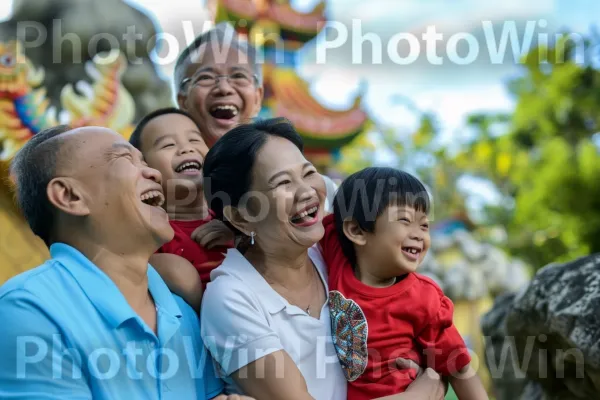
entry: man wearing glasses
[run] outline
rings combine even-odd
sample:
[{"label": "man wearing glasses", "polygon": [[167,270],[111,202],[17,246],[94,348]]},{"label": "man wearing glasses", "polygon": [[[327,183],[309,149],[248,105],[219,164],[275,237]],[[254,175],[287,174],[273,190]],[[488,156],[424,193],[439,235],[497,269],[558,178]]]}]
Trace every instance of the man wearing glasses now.
[{"label": "man wearing glasses", "polygon": [[[211,30],[201,35],[181,53],[177,61],[174,73],[174,79],[178,106],[189,113],[198,125],[208,147],[211,148],[219,138],[239,123],[247,122],[258,115],[261,109],[264,91],[262,77],[262,65],[256,61],[256,49],[247,43],[238,40],[238,36],[232,26],[226,23],[221,23]],[[330,212],[337,185],[328,177],[323,175],[327,189],[326,211]]]},{"label": "man wearing glasses", "polygon": [[184,50],[177,60],[174,74],[178,106],[192,115],[199,127],[205,141],[209,148],[224,134],[238,124],[249,121],[259,113],[263,97],[262,76],[262,66],[256,62],[256,53],[253,47],[237,39],[237,34],[231,26],[224,23],[196,38],[194,42]]}]

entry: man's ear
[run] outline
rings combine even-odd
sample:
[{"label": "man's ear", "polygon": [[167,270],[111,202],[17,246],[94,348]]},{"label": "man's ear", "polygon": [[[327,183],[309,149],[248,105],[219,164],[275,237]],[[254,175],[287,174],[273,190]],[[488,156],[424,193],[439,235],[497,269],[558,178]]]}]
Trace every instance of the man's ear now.
[{"label": "man's ear", "polygon": [[238,208],[230,206],[225,206],[223,210],[223,214],[227,220],[232,225],[238,230],[250,237],[251,230],[246,219],[245,219],[243,215]]},{"label": "man's ear", "polygon": [[258,86],[256,90],[255,102],[254,107],[254,114],[256,117],[260,113],[262,106],[264,93],[264,89],[263,86]]},{"label": "man's ear", "polygon": [[177,94],[177,102],[179,109],[186,111],[187,111],[186,100],[187,102],[187,95],[182,94],[180,90]]},{"label": "man's ear", "polygon": [[89,208],[82,190],[75,180],[71,178],[62,177],[52,179],[47,186],[46,190],[49,201],[58,209],[67,214],[75,216],[86,216],[90,214],[90,210]]},{"label": "man's ear", "polygon": [[343,231],[345,236],[352,242],[357,245],[361,246],[366,244],[367,240],[366,235],[364,231],[355,220],[345,220],[343,223]]}]

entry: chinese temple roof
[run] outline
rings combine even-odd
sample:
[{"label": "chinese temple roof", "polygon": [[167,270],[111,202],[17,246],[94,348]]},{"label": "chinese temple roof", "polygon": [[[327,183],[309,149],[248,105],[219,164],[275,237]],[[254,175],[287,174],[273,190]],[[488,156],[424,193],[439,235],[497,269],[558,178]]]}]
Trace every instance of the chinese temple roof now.
[{"label": "chinese temple roof", "polygon": [[268,79],[272,96],[265,101],[265,105],[270,109],[273,115],[285,117],[291,121],[302,136],[308,149],[334,150],[347,144],[363,131],[368,120],[368,115],[360,107],[362,97],[358,95],[349,109],[340,111],[327,109],[311,96],[307,82],[303,80],[291,69],[275,68],[268,75]]},{"label": "chinese temple roof", "polygon": [[[340,111],[328,109],[311,96],[308,84],[295,72],[297,50],[316,37],[326,23],[325,10],[325,0],[320,1],[309,13],[302,13],[293,9],[288,0],[214,0],[215,14],[215,23],[226,22],[232,23],[238,33],[246,37],[254,46],[265,48],[264,78],[265,96],[263,106],[263,115],[282,116],[290,120],[304,140],[307,153],[318,155],[325,160],[334,152],[350,142],[367,128],[368,116],[361,108],[362,95],[357,96],[349,109]],[[277,57],[283,55],[283,61],[277,61]],[[283,51],[273,45],[283,46]]]},{"label": "chinese temple roof", "polygon": [[284,41],[286,49],[291,50],[297,49],[316,37],[325,24],[325,1],[319,2],[309,13],[301,13],[292,8],[288,0],[217,0],[216,5],[216,22],[226,21],[232,23],[239,33],[249,35],[255,25],[271,25],[271,28],[278,32],[280,38]]}]

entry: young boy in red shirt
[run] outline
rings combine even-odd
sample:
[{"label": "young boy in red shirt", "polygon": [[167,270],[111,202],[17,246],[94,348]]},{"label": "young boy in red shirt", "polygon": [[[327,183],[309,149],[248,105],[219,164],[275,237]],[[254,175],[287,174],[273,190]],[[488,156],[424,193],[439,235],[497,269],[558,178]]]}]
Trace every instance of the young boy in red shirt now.
[{"label": "young boy in red shirt", "polygon": [[[141,151],[147,164],[161,173],[165,200],[164,208],[167,212],[175,234],[173,240],[162,246],[150,260],[150,264],[154,266],[174,292],[185,294],[193,293],[200,299],[203,287],[210,281],[210,272],[222,263],[226,249],[233,246],[233,234],[222,222],[212,219],[203,194],[203,183],[202,166],[208,149],[194,120],[186,112],[173,108],[166,108],[152,112],[142,119],[130,137],[130,143]],[[192,271],[185,260],[192,264],[200,277],[201,284],[195,276],[182,276]]]},{"label": "young boy in red shirt", "polygon": [[329,270],[329,301],[333,336],[337,353],[348,382],[348,400],[357,400],[378,398],[403,392],[416,377],[416,370],[398,370],[394,361],[400,357],[413,360],[419,365],[427,365],[448,378],[460,400],[487,399],[487,395],[478,377],[470,366],[470,355],[459,333],[453,324],[453,304],[432,280],[415,273],[430,246],[430,239],[428,215],[430,208],[429,196],[423,184],[410,174],[390,168],[367,168],[347,178],[342,184],[334,199],[334,214],[324,218],[325,235],[321,242],[324,257]]}]

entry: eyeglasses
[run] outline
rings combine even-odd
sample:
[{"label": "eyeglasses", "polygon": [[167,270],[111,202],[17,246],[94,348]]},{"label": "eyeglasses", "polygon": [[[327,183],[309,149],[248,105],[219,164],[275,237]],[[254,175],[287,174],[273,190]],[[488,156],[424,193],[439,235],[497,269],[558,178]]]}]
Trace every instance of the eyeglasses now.
[{"label": "eyeglasses", "polygon": [[258,76],[255,74],[250,74],[246,72],[238,71],[228,75],[217,75],[207,72],[203,72],[190,78],[183,79],[180,86],[180,90],[186,93],[190,86],[213,87],[219,83],[221,78],[226,78],[229,84],[235,87],[246,87],[252,84],[258,84]]}]

